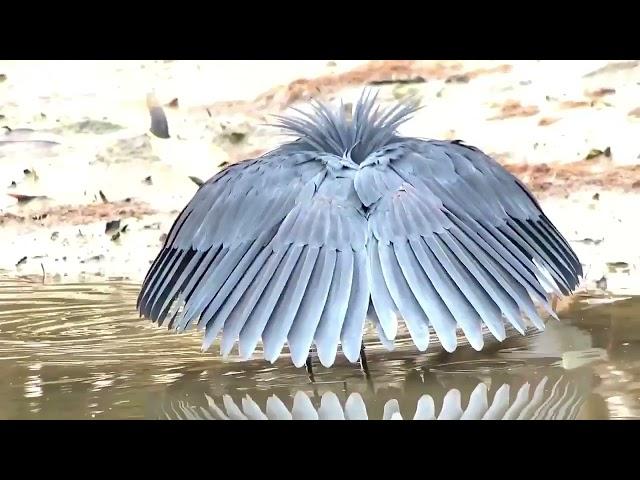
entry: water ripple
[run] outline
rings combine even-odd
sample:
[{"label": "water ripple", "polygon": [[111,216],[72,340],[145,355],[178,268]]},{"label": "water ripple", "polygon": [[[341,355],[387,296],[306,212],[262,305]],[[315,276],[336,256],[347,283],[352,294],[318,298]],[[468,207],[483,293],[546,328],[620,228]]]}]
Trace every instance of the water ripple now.
[{"label": "water ripple", "polygon": [[[426,354],[416,355],[407,332],[403,330],[393,352],[388,352],[370,337],[366,338],[371,380],[365,378],[359,368],[339,358],[333,368],[327,370],[315,363],[316,384],[310,385],[305,369],[294,368],[286,357],[271,365],[259,356],[246,362],[222,361],[215,352],[201,353],[201,333],[194,331],[178,335],[138,317],[134,307],[140,285],[126,282],[46,284],[28,279],[0,279],[0,418],[168,418],[295,417],[299,414],[313,417],[358,416],[365,407],[367,418],[414,418],[425,405],[435,418],[463,416],[469,411],[493,416],[491,406],[517,403],[518,392],[528,392],[527,401],[533,406],[522,415],[534,418],[597,418],[640,417],[640,299],[636,298],[583,310],[578,306],[559,323],[551,322],[544,333],[531,332],[527,337],[514,336],[501,343],[489,344],[481,354],[462,344],[452,355],[435,346]],[[539,404],[533,395],[540,388]]]}]

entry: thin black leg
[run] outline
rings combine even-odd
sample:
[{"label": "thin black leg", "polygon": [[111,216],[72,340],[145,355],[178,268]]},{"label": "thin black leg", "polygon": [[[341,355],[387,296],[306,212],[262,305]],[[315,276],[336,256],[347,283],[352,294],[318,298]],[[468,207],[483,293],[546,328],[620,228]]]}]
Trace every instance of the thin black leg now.
[{"label": "thin black leg", "polygon": [[360,363],[362,371],[365,373],[366,378],[370,379],[370,375],[369,371],[366,357],[364,344],[361,345],[360,356]]},{"label": "thin black leg", "polygon": [[311,356],[310,354],[307,358],[306,363],[305,362],[307,372],[311,383],[315,383],[315,379],[313,371],[312,360]]}]

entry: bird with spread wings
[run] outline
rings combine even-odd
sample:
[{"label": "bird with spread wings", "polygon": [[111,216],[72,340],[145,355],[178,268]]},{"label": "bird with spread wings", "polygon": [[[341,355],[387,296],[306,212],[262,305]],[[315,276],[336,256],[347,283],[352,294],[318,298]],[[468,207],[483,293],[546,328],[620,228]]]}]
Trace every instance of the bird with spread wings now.
[{"label": "bird with spread wings", "polygon": [[222,355],[226,357],[237,343],[241,358],[250,358],[261,341],[265,359],[274,363],[287,343],[293,364],[303,366],[314,347],[323,366],[333,366],[339,349],[351,363],[360,358],[366,318],[374,324],[381,342],[391,350],[400,320],[404,323],[418,352],[427,350],[430,342],[438,341],[446,351],[456,350],[459,329],[474,349],[481,350],[484,344],[483,325],[499,342],[505,338],[505,323],[524,334],[529,322],[542,330],[541,309],[555,317],[549,295],[567,295],[575,290],[584,272],[575,253],[524,184],[479,149],[457,141],[442,141],[400,136],[396,129],[418,109],[416,102],[402,102],[383,110],[368,92],[358,100],[351,116],[343,108],[315,102],[311,113],[279,118],[279,126],[296,138],[263,155],[231,165],[205,182],[178,216],[143,283],[138,300],[140,315],[180,332],[196,326],[204,331],[203,350],[207,350],[219,338]]}]

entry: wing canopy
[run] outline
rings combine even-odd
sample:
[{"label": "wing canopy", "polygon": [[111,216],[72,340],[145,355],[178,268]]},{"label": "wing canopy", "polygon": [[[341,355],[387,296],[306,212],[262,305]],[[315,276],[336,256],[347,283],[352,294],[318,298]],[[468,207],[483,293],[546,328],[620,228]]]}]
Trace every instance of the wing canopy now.
[{"label": "wing canopy", "polygon": [[266,360],[275,361],[287,342],[294,364],[303,365],[313,343],[323,364],[332,365],[340,344],[345,355],[353,362],[358,358],[369,298],[366,256],[367,224],[352,186],[352,179],[332,173],[334,168],[342,169],[338,160],[312,153],[279,150],[265,157],[232,166],[205,183],[177,219],[161,251],[145,279],[138,302],[140,312],[154,321],[182,331],[194,324],[204,330],[203,349],[208,349],[219,336],[222,354],[227,356],[237,342],[241,357],[251,357],[261,339]]},{"label": "wing canopy", "polygon": [[371,267],[371,298],[385,337],[390,340],[395,336],[398,318],[403,318],[414,342],[421,351],[429,344],[429,326],[433,329],[443,347],[450,352],[457,346],[457,330],[461,329],[473,347],[479,350],[483,347],[482,324],[500,341],[505,337],[504,319],[521,333],[525,332],[527,317],[540,330],[545,326],[536,309],[536,303],[553,315],[548,292],[567,294],[575,289],[582,274],[582,267],[571,247],[549,220],[526,187],[492,159],[475,148],[453,142],[403,140],[371,155],[362,165],[355,178],[355,189],[363,204],[368,207],[369,240],[367,248]]},{"label": "wing canopy", "polygon": [[540,329],[545,326],[535,306],[540,305],[553,315],[548,293],[568,294],[575,289],[583,270],[575,254],[524,185],[483,152],[459,143],[398,138],[357,165],[346,156],[297,150],[290,144],[262,157],[231,166],[203,184],[175,222],[162,249],[145,278],[137,304],[141,314],[180,332],[195,325],[204,330],[203,349],[208,349],[219,337],[222,354],[226,357],[236,344],[243,359],[252,355],[261,340],[266,360],[274,362],[287,343],[295,366],[303,365],[313,344],[323,365],[332,366],[339,346],[352,363],[359,357],[365,319],[369,309],[383,344],[391,349],[399,319],[403,319],[418,350],[427,350],[433,331],[446,351],[455,350],[460,329],[477,351],[483,347],[483,325],[499,340],[505,339],[505,321],[524,334],[528,320]]}]

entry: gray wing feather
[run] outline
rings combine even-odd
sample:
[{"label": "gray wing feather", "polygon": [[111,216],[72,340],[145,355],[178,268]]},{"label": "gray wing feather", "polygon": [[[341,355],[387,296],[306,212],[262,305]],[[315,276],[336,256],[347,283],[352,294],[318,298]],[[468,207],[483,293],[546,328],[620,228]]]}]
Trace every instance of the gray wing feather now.
[{"label": "gray wing feather", "polygon": [[304,251],[295,268],[291,277],[294,281],[284,294],[281,302],[275,310],[272,321],[267,324],[263,333],[264,353],[265,359],[273,363],[280,354],[283,347],[286,341],[287,335],[291,327],[302,302],[304,295],[307,290],[312,273],[320,252],[318,247],[305,246]]},{"label": "gray wing feather", "polygon": [[[278,266],[273,264],[280,261],[283,254],[277,255],[265,248],[259,254],[248,269],[235,269],[238,270],[245,270],[240,282],[231,281],[227,281],[221,290],[228,285],[231,293],[228,297],[222,296],[219,292],[209,305],[204,309],[199,325],[200,328],[205,328],[205,335],[203,345],[203,350],[207,350],[212,344],[218,334],[229,316],[236,308],[241,298],[265,265],[269,262],[267,268],[274,269]],[[215,302],[223,305],[218,310],[211,305]],[[227,333],[228,338],[231,333]]]},{"label": "gray wing feather", "polygon": [[567,280],[564,269],[557,263],[553,261],[544,248],[536,248],[536,242],[527,231],[523,229],[520,225],[513,221],[508,221],[506,227],[506,231],[510,233],[508,236],[516,245],[523,249],[534,258],[546,266],[551,266],[548,270],[556,282],[562,293],[567,294],[571,288],[571,282]]},{"label": "gray wing feather", "polygon": [[460,244],[458,239],[451,235],[444,235],[440,240],[456,257],[460,258],[462,262],[469,270],[476,279],[483,287],[494,299],[502,311],[505,316],[510,322],[521,334],[525,334],[525,325],[521,317],[517,302],[512,297],[509,293],[495,277],[501,278],[490,263],[487,265],[480,263],[484,261],[490,262],[490,257],[483,255],[469,243],[469,245],[475,252],[477,256],[469,252],[464,246]]},{"label": "gray wing feather", "polygon": [[[212,267],[217,260],[218,263],[227,251],[220,246],[213,246],[202,259],[195,271],[185,271],[188,277],[188,282],[178,290],[184,292],[185,299],[185,303],[189,302],[200,280],[208,269]],[[184,332],[194,318],[184,315],[184,309],[181,315],[171,321],[175,326],[177,332]]]},{"label": "gray wing feather", "polygon": [[[413,291],[417,298],[428,298],[427,288],[430,283],[429,278],[434,278],[433,287],[453,316],[458,321],[471,344],[477,351],[481,350],[484,344],[481,328],[482,324],[480,317],[471,304],[436,259],[423,241],[415,239],[413,248],[408,242],[398,242],[396,249],[400,263]],[[420,255],[420,259],[413,253],[417,250]]]},{"label": "gray wing feather", "polygon": [[265,266],[258,271],[250,285],[247,288],[237,304],[235,304],[233,309],[228,309],[224,310],[224,314],[220,313],[219,316],[220,322],[224,322],[221,344],[221,352],[224,358],[227,356],[238,339],[241,331],[244,326],[247,319],[260,299],[270,280],[272,280],[275,273],[285,255],[286,250],[281,250],[276,252],[272,252]]},{"label": "gray wing feather", "polygon": [[336,265],[336,251],[322,248],[319,255],[303,299],[287,337],[292,360],[295,366],[300,367],[304,364],[313,341],[314,336],[324,310]]},{"label": "gray wing feather", "polygon": [[490,295],[475,278],[464,266],[460,259],[450,252],[447,248],[442,246],[439,242],[435,241],[428,245],[422,239],[411,242],[411,246],[426,274],[430,270],[429,261],[430,254],[446,271],[458,287],[466,299],[474,308],[494,336],[499,340],[504,340],[506,335],[501,310],[492,299]]},{"label": "gray wing feather", "polygon": [[[193,295],[193,300],[187,308],[185,316],[198,317],[206,311],[214,313],[225,300],[229,290],[235,286],[238,278],[245,273],[249,266],[256,261],[258,254],[264,252],[264,247],[258,238],[253,244],[244,242],[225,251],[225,255],[210,268]],[[209,316],[203,316],[198,325],[203,327],[207,324]]]},{"label": "gray wing feather", "polygon": [[337,251],[336,264],[326,304],[333,306],[323,310],[315,335],[314,340],[319,359],[323,366],[329,366],[335,357],[342,327],[346,315],[350,297],[354,266],[354,257],[352,249]]},{"label": "gray wing feather", "polygon": [[[149,310],[151,316],[157,316],[160,312],[161,307],[168,290],[171,288],[172,282],[179,273],[181,268],[184,268],[184,262],[188,261],[193,252],[192,250],[182,250],[176,252],[173,256],[172,263],[166,270],[164,275],[157,285],[157,289],[151,294],[158,293],[150,304]],[[163,325],[160,321],[158,325]]]},{"label": "gray wing feather", "polygon": [[[487,244],[497,253],[507,261],[509,266],[517,271],[518,278],[524,279],[540,301],[548,302],[544,290],[538,287],[538,280],[533,273],[537,268],[530,259],[519,250],[496,228],[487,219],[487,215],[482,213],[477,206],[483,204],[484,200],[480,198],[472,202],[464,195],[455,196],[450,184],[439,185],[432,182],[431,186],[447,206],[448,211],[447,216],[450,221],[481,245]],[[503,223],[499,218],[494,216],[492,220],[499,224]],[[477,192],[471,191],[470,198]],[[558,290],[552,286],[552,290]]]},{"label": "gray wing feather", "polygon": [[[163,299],[159,312],[160,312],[160,318],[164,318],[166,321],[168,311],[179,292],[186,292],[186,285],[191,275],[199,266],[209,252],[195,252],[190,250],[188,253],[193,254],[186,265],[180,269],[179,275],[170,282],[174,286],[165,289],[166,294],[159,298],[158,300]],[[173,317],[168,318],[169,329],[171,328]],[[213,247],[211,250],[216,250]]]},{"label": "gray wing feather", "polygon": [[[560,293],[556,285],[551,283],[546,283],[540,288],[539,280],[533,272],[538,269],[533,262],[519,250],[513,244],[500,230],[486,223],[482,225],[471,217],[466,216],[461,212],[454,212],[449,218],[458,228],[482,247],[485,251],[497,253],[504,261],[502,262],[513,275],[521,281],[531,293],[539,301],[548,306],[548,299],[545,293],[545,288]],[[459,219],[465,217],[465,222]]]},{"label": "gray wing feather", "polygon": [[137,306],[140,312],[140,314],[148,317],[152,304],[152,298],[151,294],[156,292],[160,282],[163,277],[167,273],[167,269],[171,264],[177,252],[177,249],[171,248],[165,248],[158,256],[152,265],[145,279],[137,301]]},{"label": "gray wing feather", "polygon": [[582,273],[581,265],[567,242],[543,213],[538,204],[522,183],[477,149],[453,142],[426,141],[414,139],[401,139],[373,154],[362,163],[353,183],[362,203],[369,208],[368,216],[370,235],[368,245],[371,274],[371,298],[386,338],[391,338],[398,312],[410,324],[426,317],[446,350],[456,349],[456,329],[459,325],[475,349],[483,346],[481,327],[483,321],[498,340],[505,339],[503,316],[524,335],[526,316],[540,330],[545,326],[537,311],[536,302],[553,315],[546,291],[567,293],[575,288]]},{"label": "gray wing feather", "polygon": [[261,298],[259,304],[252,312],[250,317],[242,328],[240,335],[239,350],[241,356],[246,359],[252,354],[255,349],[267,323],[280,299],[282,294],[291,278],[291,273],[297,264],[303,250],[302,246],[291,245],[277,271]]},{"label": "gray wing feather", "polygon": [[362,245],[354,251],[354,267],[349,304],[341,332],[341,340],[342,350],[344,354],[349,361],[354,362],[359,359],[364,326],[368,308],[370,295],[369,290],[369,272],[364,241]]},{"label": "gray wing feather", "polygon": [[242,242],[240,247],[232,250],[217,266],[207,283],[215,288],[208,288],[204,285],[200,293],[209,300],[209,304],[203,303],[199,308],[202,316],[198,326],[205,326],[215,314],[223,321],[240,299],[241,295],[245,292],[251,282],[268,259],[274,253],[270,246],[271,242],[264,244],[273,235],[273,231],[266,232],[251,244]]},{"label": "gray wing feather", "polygon": [[[402,271],[394,250],[398,246],[386,245],[382,243],[376,242],[382,270],[389,292],[395,303],[399,308],[400,313],[404,319],[410,335],[419,351],[424,351],[428,348],[429,340],[429,319],[411,291],[405,277],[405,272]],[[455,321],[453,325],[454,327],[453,336],[455,339]],[[375,249],[372,244],[370,248]]]},{"label": "gray wing feather", "polygon": [[[454,174],[437,178],[437,183],[456,189],[458,199],[471,198],[481,209],[481,218],[500,219],[504,221],[513,220],[546,224],[557,236],[561,245],[559,256],[552,255],[550,266],[556,263],[562,263],[560,257],[564,256],[571,259],[576,274],[581,277],[582,271],[580,263],[568,243],[557,231],[548,220],[538,203],[522,183],[492,159],[477,149],[452,142],[418,142],[411,142],[411,148],[427,159],[438,153],[449,159],[448,163],[453,165]],[[569,281],[573,278],[568,276]]]},{"label": "gray wing feather", "polygon": [[381,343],[388,351],[393,351],[395,348],[395,343],[394,339],[389,339],[386,335],[381,325],[374,306],[371,301],[367,312],[367,319],[372,323],[375,328]]},{"label": "gray wing feather", "polygon": [[188,272],[193,274],[189,283],[185,288],[185,293],[188,289],[188,300],[178,322],[177,329],[186,329],[189,324],[198,322],[201,314],[209,300],[209,290],[203,289],[203,284],[207,282],[217,267],[229,253],[229,248],[213,247],[208,252],[214,256],[210,261],[205,264],[204,268],[199,268],[194,272]]},{"label": "gray wing feather", "polygon": [[377,239],[371,238],[367,246],[369,261],[371,280],[370,286],[371,298],[380,325],[387,339],[395,339],[397,333],[398,309],[389,291],[383,274],[379,256],[377,250]]}]

